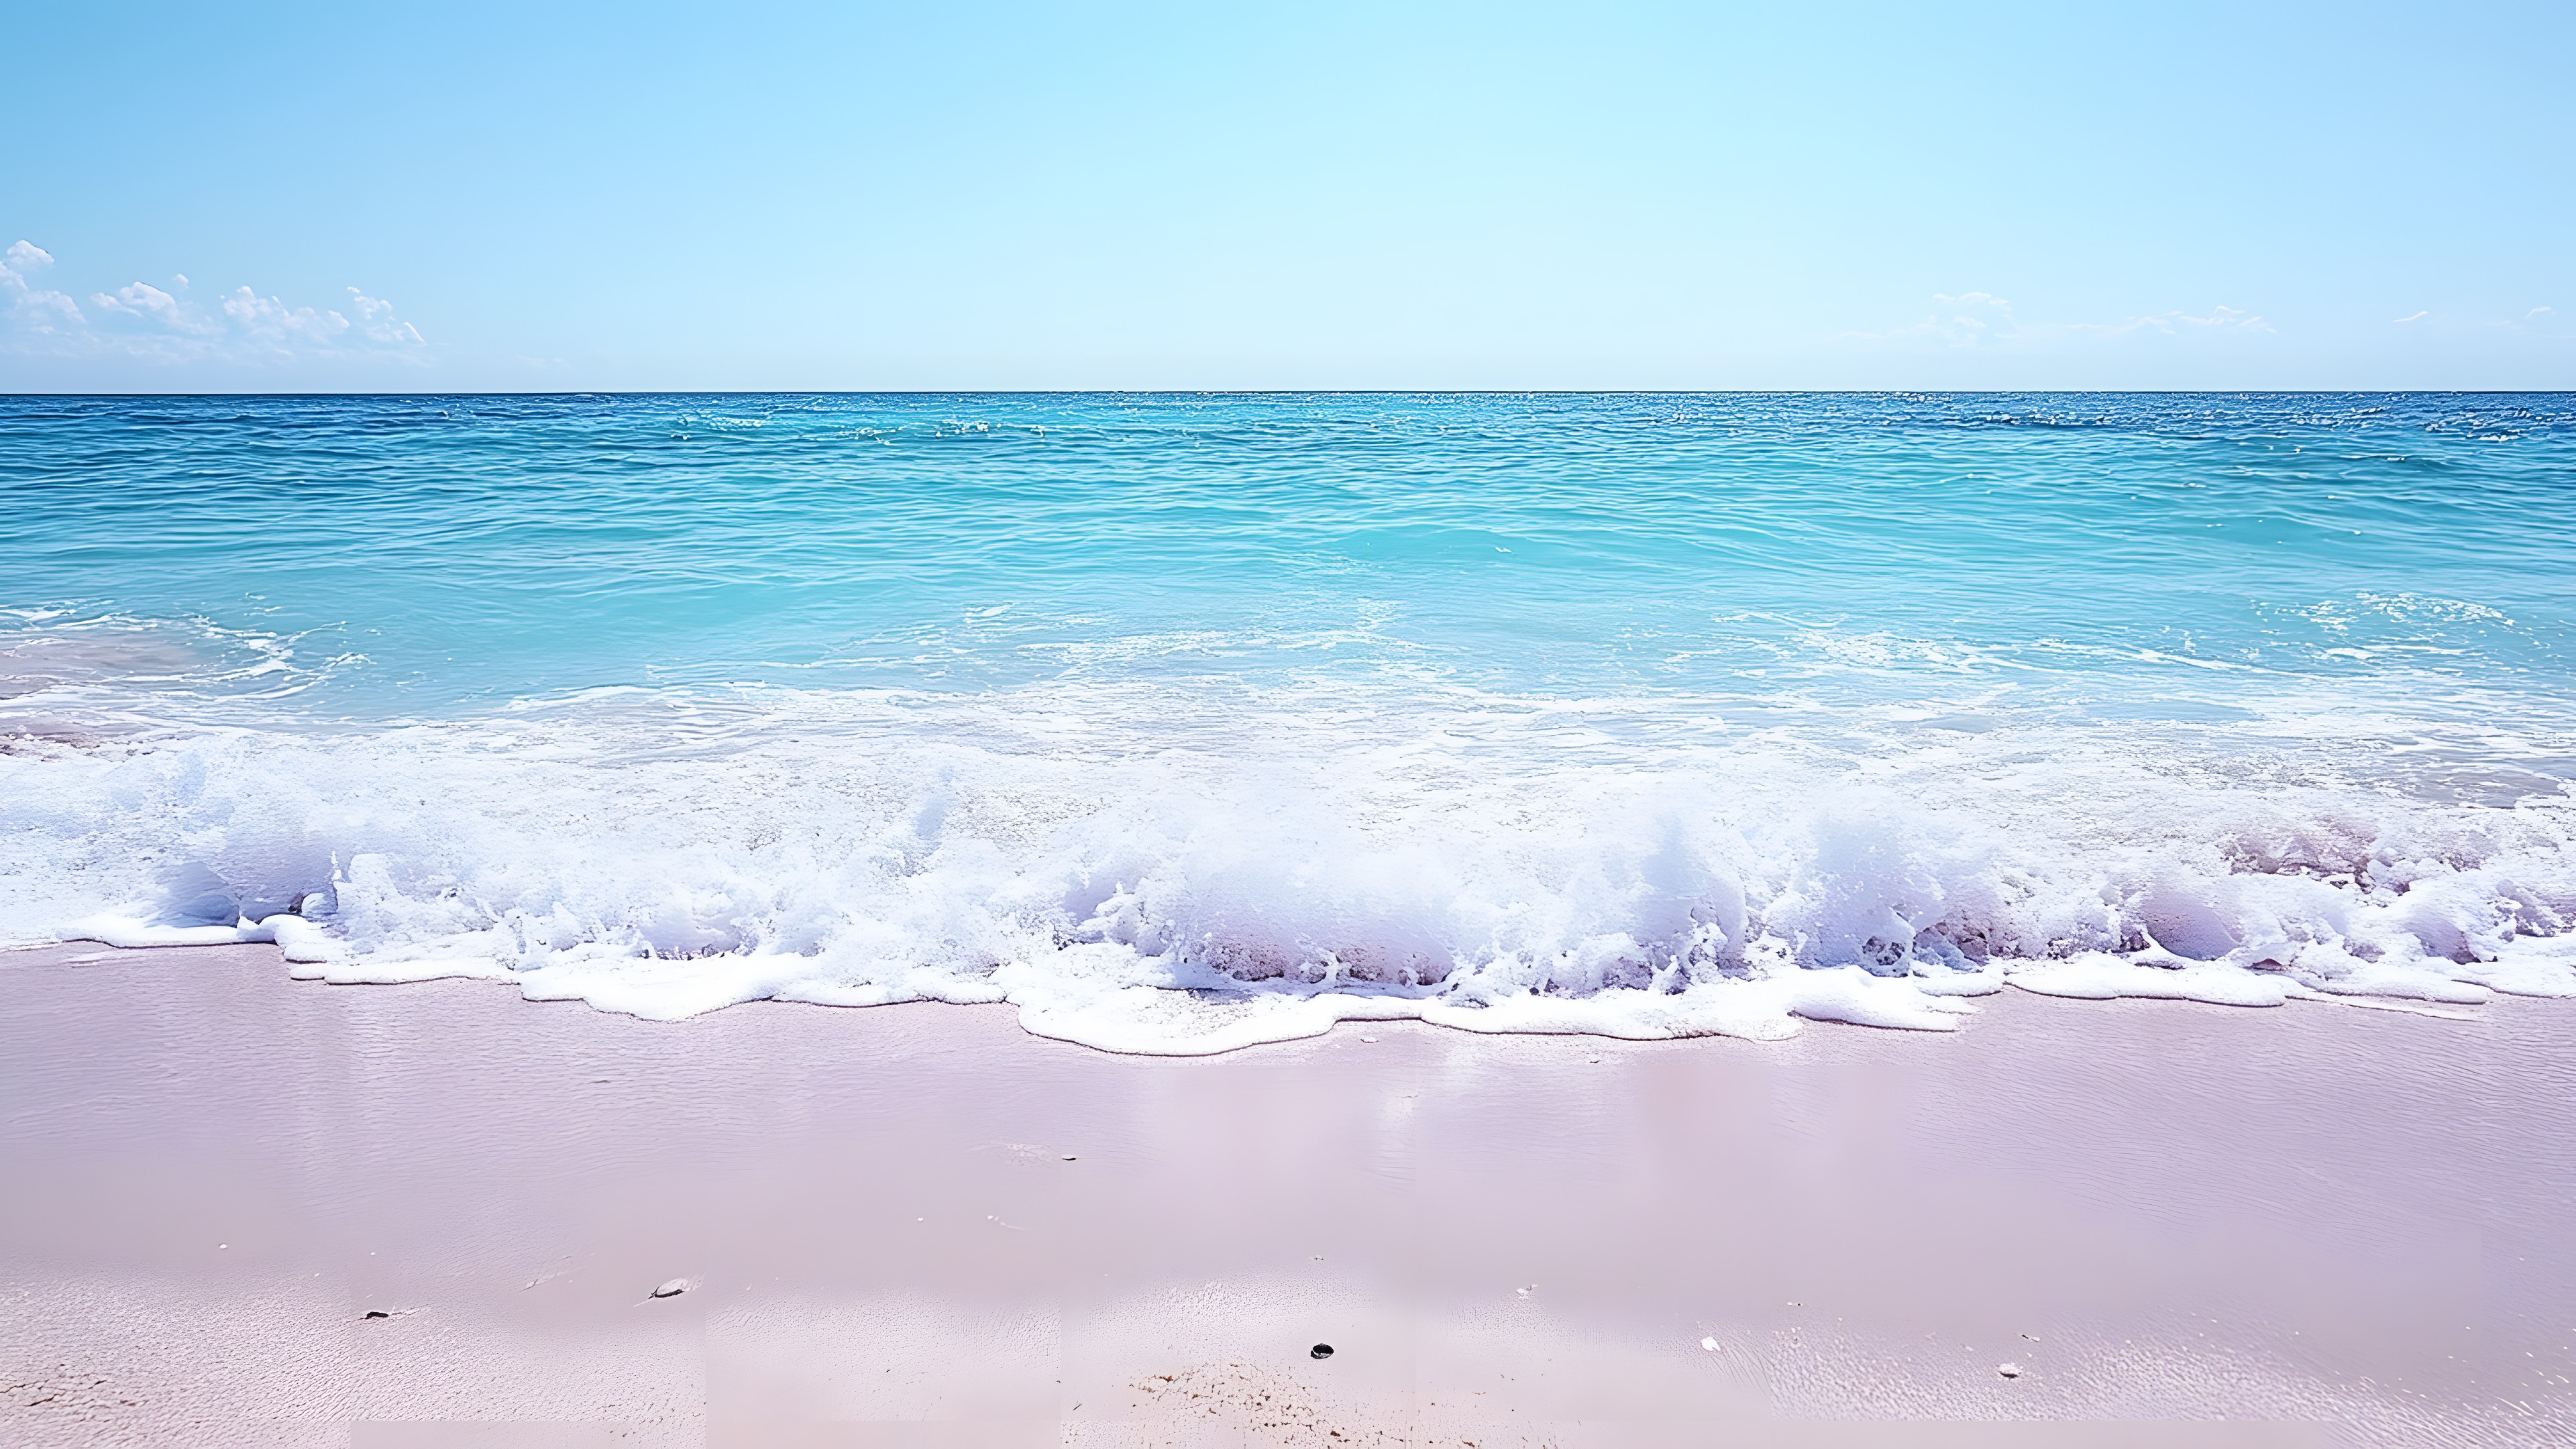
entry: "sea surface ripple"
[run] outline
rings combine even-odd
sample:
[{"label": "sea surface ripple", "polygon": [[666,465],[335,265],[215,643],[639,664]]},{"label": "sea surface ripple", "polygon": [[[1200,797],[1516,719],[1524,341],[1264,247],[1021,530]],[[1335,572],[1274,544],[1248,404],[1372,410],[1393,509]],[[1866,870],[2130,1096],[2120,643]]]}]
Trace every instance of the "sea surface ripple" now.
[{"label": "sea surface ripple", "polygon": [[0,939],[279,940],[300,973],[356,982],[468,974],[659,1018],[755,999],[1012,1001],[1031,1029],[1118,1050],[1190,1053],[1315,1033],[1348,1018],[1414,1017],[1479,1030],[1775,1037],[1814,1017],[1942,1030],[1993,989],[2470,1009],[2496,991],[2576,995],[2576,402],[2565,395],[1032,395],[0,398]]}]

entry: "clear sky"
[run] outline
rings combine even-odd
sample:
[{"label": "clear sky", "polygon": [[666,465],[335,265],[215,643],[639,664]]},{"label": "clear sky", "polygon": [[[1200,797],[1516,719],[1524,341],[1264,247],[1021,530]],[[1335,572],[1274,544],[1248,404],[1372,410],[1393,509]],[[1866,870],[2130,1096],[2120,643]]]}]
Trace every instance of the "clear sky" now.
[{"label": "clear sky", "polygon": [[0,390],[1308,387],[2576,387],[2576,5],[1454,5],[551,5],[21,5],[0,24]]}]

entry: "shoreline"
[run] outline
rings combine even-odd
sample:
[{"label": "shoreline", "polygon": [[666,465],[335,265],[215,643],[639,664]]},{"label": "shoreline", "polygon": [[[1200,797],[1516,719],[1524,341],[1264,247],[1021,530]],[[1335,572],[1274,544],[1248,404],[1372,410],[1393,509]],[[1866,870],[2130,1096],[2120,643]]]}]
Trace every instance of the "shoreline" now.
[{"label": "shoreline", "polygon": [[1937,1445],[2523,1444],[2576,1439],[2576,1247],[2560,1229],[2576,1190],[2576,1018],[2564,1003],[2500,997],[2469,1022],[2409,1013],[1990,996],[1956,1033],[1811,1026],[1786,1042],[1487,1035],[1392,1021],[1208,1057],[1119,1056],[1024,1033],[1005,1006],[852,1009],[757,1002],[663,1024],[454,981],[339,987],[291,981],[274,946],[112,949],[82,944],[0,952],[6,1151],[22,1187],[0,1206],[0,1436],[32,1444],[852,1444],[1437,1443]]}]

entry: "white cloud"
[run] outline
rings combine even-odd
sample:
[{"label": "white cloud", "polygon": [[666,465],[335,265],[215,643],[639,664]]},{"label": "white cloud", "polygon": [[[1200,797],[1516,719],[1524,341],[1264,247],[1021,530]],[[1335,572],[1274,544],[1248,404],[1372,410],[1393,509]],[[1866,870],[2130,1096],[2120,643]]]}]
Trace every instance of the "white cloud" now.
[{"label": "white cloud", "polygon": [[2155,326],[2170,331],[2172,324],[2210,328],[2234,328],[2268,332],[2276,330],[2261,317],[2221,304],[2215,306],[2210,316],[2194,316],[2178,311],[2136,319],[2129,325]]},{"label": "white cloud", "polygon": [[2074,340],[2114,338],[2144,332],[2174,335],[2185,331],[2270,333],[2276,330],[2264,317],[2220,304],[2204,316],[2176,310],[2108,323],[2025,322],[2016,316],[2011,301],[1986,292],[1972,291],[1959,294],[1935,294],[1933,311],[1921,322],[1883,332],[1842,334],[1849,340],[1929,344],[1960,350],[2027,348]]},{"label": "white cloud", "polygon": [[91,300],[104,316],[129,318],[149,325],[202,336],[218,335],[222,329],[186,307],[172,294],[146,283],[137,282],[121,288],[114,294],[93,294]]},{"label": "white cloud", "polygon": [[311,307],[293,308],[275,297],[260,297],[245,285],[224,297],[220,309],[239,335],[256,347],[290,351],[299,346],[327,349],[336,347],[352,325],[337,311],[318,311]]},{"label": "white cloud", "polygon": [[2572,331],[2551,305],[2541,305],[2530,309],[2518,318],[2513,318],[2494,324],[2508,330],[2556,341],[2576,339],[2576,331]]},{"label": "white cloud", "polygon": [[294,305],[240,286],[206,307],[188,297],[188,278],[175,275],[176,292],[137,281],[108,292],[90,293],[88,313],[62,291],[36,287],[32,275],[54,262],[46,251],[22,239],[0,254],[0,292],[9,306],[0,323],[0,349],[65,357],[119,356],[169,364],[214,363],[251,366],[321,359],[382,358],[420,360],[428,345],[416,327],[398,318],[391,303],[348,288],[357,322],[339,310]]},{"label": "white cloud", "polygon": [[365,296],[357,287],[348,287],[355,308],[360,316],[360,325],[371,340],[387,345],[421,344],[424,340],[413,326],[394,317],[390,302]]},{"label": "white cloud", "polygon": [[2472,329],[2483,329],[2554,341],[2576,339],[2576,333],[2550,305],[2531,307],[2517,316],[2477,318],[2457,311],[2436,315],[2428,309],[2391,320],[2391,325],[2408,326],[2411,332],[2449,337],[2455,340],[2471,334]]},{"label": "white cloud", "polygon": [[1917,324],[1883,333],[1856,333],[1849,336],[1873,340],[1910,340],[1932,342],[1960,349],[1973,349],[2018,332],[2010,301],[1979,290],[1956,295],[1935,294],[1933,313]]},{"label": "white cloud", "polygon": [[2276,330],[2263,317],[2221,304],[2214,307],[2209,315],[2194,315],[2177,310],[2156,314],[2133,317],[2117,323],[2097,324],[2062,324],[2054,330],[2075,334],[2086,334],[2109,337],[2151,330],[2171,336],[2182,328],[2272,333]]},{"label": "white cloud", "polygon": [[87,323],[75,302],[65,292],[36,286],[33,275],[50,267],[54,259],[48,252],[22,239],[0,254],[0,295],[8,298],[7,330],[48,338],[84,328]]}]

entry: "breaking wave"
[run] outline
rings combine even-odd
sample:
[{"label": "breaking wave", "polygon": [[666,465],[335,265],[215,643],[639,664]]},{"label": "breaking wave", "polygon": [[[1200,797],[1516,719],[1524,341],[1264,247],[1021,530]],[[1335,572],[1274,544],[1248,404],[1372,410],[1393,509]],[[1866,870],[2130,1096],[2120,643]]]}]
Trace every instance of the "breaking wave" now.
[{"label": "breaking wave", "polygon": [[2563,396],[1743,396],[1134,395],[0,399],[0,940],[275,941],[301,974],[350,982],[469,975],[650,1017],[680,1017],[747,1000],[1012,1002],[1032,1030],[1128,1052],[1203,1052],[1394,1016],[1481,1030],[1775,1037],[1812,1018],[1941,1030],[2000,988],[2273,1005],[2319,998],[2448,1013],[2498,992],[2575,993],[2576,400]]},{"label": "breaking wave", "polygon": [[352,983],[467,975],[650,1018],[679,1018],[747,1000],[1011,1002],[1031,1031],[1129,1053],[1200,1053],[1315,1034],[1342,1020],[1408,1017],[1473,1030],[1778,1038],[1809,1018],[1938,1031],[2004,985],[2071,996],[2168,996],[2257,1006],[2313,997],[2456,1007],[2502,992],[2576,996],[2576,805],[2563,792],[2527,791],[2512,803],[2413,794],[2320,760],[2160,725],[2120,729],[1856,719],[1839,728],[1657,731],[1632,702],[1494,699],[1391,702],[1387,691],[1309,692],[1256,709],[1176,688],[946,697],[746,691],[722,697],[618,691],[547,702],[501,718],[314,734],[240,729],[90,746],[25,740],[0,757],[0,911],[21,940],[87,937],[122,945],[274,939],[301,975]]}]

